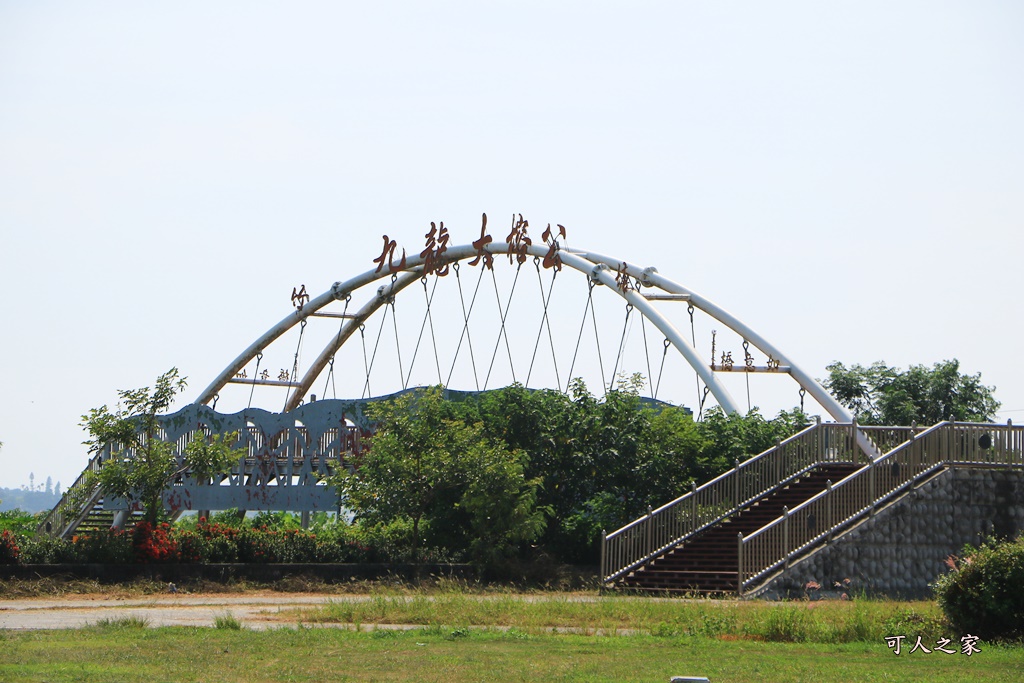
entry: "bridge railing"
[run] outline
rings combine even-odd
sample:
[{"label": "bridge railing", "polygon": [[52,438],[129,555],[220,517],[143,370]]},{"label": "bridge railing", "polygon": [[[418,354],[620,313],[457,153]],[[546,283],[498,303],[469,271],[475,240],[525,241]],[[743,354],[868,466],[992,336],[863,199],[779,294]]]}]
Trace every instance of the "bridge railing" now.
[{"label": "bridge railing", "polygon": [[942,422],[925,430],[803,503],[746,537],[738,536],[739,566],[738,589],[741,593],[772,572],[787,566],[794,559],[894,498],[915,482],[946,466],[1024,467],[1024,428],[1005,425]]},{"label": "bridge railing", "polygon": [[915,426],[859,426],[860,430],[866,434],[882,454],[886,453],[909,440],[911,436],[920,434],[928,428]]},{"label": "bridge railing", "polygon": [[[609,583],[641,566],[702,530],[736,513],[752,502],[796,477],[819,463],[858,463],[866,459],[856,442],[856,424],[829,424],[812,425],[768,450],[737,465],[732,469],[676,499],[602,538],[601,567],[602,582]],[[884,444],[902,437],[894,430],[876,431],[879,438]]]},{"label": "bridge railing", "polygon": [[[261,484],[311,486],[321,477],[337,468],[352,466],[350,455],[361,447],[358,429],[344,426],[334,427],[313,434],[305,427],[286,428],[269,435],[257,427],[249,426],[236,443],[241,449],[238,461],[209,484],[198,485],[243,487],[249,484],[254,472],[259,469]],[[70,534],[87,517],[102,497],[96,476],[112,452],[128,458],[134,457],[136,449],[107,445],[93,457],[76,481],[64,491],[62,497],[37,528],[37,532],[57,536]],[[158,430],[156,437],[173,444],[178,465],[185,473],[185,448],[196,433],[210,434],[210,430],[203,426],[178,432],[172,440],[164,429]],[[182,487],[185,483],[186,477],[178,476],[167,487]]]}]

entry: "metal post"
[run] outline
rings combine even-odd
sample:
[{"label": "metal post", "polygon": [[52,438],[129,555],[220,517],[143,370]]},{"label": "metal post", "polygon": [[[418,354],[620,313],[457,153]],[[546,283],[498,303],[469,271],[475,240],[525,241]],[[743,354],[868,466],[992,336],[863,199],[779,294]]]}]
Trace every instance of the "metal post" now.
[{"label": "metal post", "polygon": [[831,480],[827,480],[826,485],[827,492],[826,497],[826,518],[828,526],[828,530],[826,533],[826,544],[830,541],[832,536],[832,532],[834,528],[833,509],[834,506],[832,492],[833,484]]},{"label": "metal post", "polygon": [[[910,469],[911,477],[913,473],[913,468],[914,454],[918,449],[918,432],[916,432],[916,428],[918,428],[918,423],[914,422],[910,422],[910,445],[906,459],[907,461],[906,466]],[[898,486],[900,482],[895,480],[892,484]],[[901,471],[902,476],[906,478],[906,473]]]},{"label": "metal post", "polygon": [[738,531],[737,538],[737,592],[738,596],[742,597],[743,593],[743,533]]},{"label": "metal post", "polygon": [[697,528],[697,507],[696,484],[694,480],[691,484],[691,516],[689,533],[693,533]]},{"label": "metal post", "polygon": [[119,510],[115,515],[111,525],[111,529],[123,529],[132,512],[126,509],[124,510]]},{"label": "metal post", "polygon": [[869,464],[869,496],[870,500],[869,515],[873,515],[875,511],[876,495],[876,464],[873,459]]},{"label": "metal post", "polygon": [[[853,438],[854,444],[852,448],[854,452],[854,462],[857,462],[859,460],[859,456],[857,453],[856,441],[858,437],[858,423],[855,417],[851,422],[851,428],[852,430],[851,434]],[[871,459],[870,455],[864,454],[869,459]]]},{"label": "metal post", "polygon": [[1024,449],[1021,440],[1014,438],[1012,419],[1007,419],[1008,438],[1013,446],[1011,446],[1020,456],[1021,460],[1020,464],[1024,464]]},{"label": "metal post", "polygon": [[783,463],[784,453],[781,440],[777,440],[775,448],[775,470],[773,478],[773,488],[775,488],[782,479],[782,474],[784,470]]},{"label": "metal post", "polygon": [[738,511],[740,506],[740,464],[738,459],[734,459],[734,478],[735,482],[734,487],[734,509]]},{"label": "metal post", "polygon": [[652,508],[648,505],[647,520],[646,547],[644,556],[647,557],[653,552],[653,541],[652,537],[653,531],[653,519]]},{"label": "metal post", "polygon": [[606,553],[607,535],[606,530],[602,529],[601,537],[600,558],[600,570],[601,574],[600,578],[602,587],[608,574],[606,562]]},{"label": "metal post", "polygon": [[784,567],[788,570],[790,563],[790,514],[788,506],[783,506],[783,515],[784,519],[783,524],[783,543]]}]

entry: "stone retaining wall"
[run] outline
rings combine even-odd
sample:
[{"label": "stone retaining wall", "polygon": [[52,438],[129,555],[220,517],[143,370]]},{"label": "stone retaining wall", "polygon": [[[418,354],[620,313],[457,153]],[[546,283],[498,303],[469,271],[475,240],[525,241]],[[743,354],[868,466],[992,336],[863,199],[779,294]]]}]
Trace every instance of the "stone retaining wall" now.
[{"label": "stone retaining wall", "polygon": [[[946,471],[790,567],[772,580],[758,596],[772,598],[826,595],[840,598],[842,593],[880,595],[896,598],[927,598],[932,596],[930,584],[949,567],[944,563],[950,555],[959,554],[965,544],[976,545],[991,537],[1013,538],[1024,530],[1024,473],[1018,470],[959,469]],[[812,581],[820,585],[820,590],[807,590],[807,584]]]}]

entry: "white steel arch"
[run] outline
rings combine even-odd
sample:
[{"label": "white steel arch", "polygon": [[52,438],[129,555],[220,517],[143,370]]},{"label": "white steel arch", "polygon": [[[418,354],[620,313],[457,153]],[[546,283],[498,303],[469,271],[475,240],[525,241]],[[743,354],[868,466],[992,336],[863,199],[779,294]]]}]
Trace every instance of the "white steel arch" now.
[{"label": "white steel arch", "polygon": [[[586,275],[595,283],[607,286],[644,315],[665,337],[695,371],[723,409],[730,413],[742,412],[739,405],[715,374],[716,369],[702,362],[694,348],[652,303],[658,296],[683,300],[729,328],[774,361],[773,367],[757,369],[787,373],[837,421],[850,422],[853,415],[808,374],[779,349],[727,311],[694,291],[661,275],[653,267],[641,268],[604,255],[579,249],[561,247],[557,253],[563,265]],[[286,316],[257,339],[227,366],[197,398],[196,404],[210,403],[233,377],[278,338],[335,301],[346,301],[346,312],[354,292],[376,281],[385,281],[355,313],[347,314],[339,332],[322,350],[300,379],[284,383],[264,382],[268,384],[283,384],[291,389],[285,408],[290,410],[298,406],[335,353],[373,313],[423,276],[425,259],[417,255],[403,259],[402,267],[386,267],[367,271],[348,280],[334,283],[330,289],[311,299],[300,308]],[[492,242],[482,248],[493,255],[526,253],[537,258],[550,254],[549,245],[539,244],[514,246],[503,242]],[[481,252],[472,244],[448,248],[444,253],[440,264],[453,264],[478,257]],[[652,296],[633,286],[631,281],[662,292]],[[619,286],[625,276],[631,278],[630,286]]]}]

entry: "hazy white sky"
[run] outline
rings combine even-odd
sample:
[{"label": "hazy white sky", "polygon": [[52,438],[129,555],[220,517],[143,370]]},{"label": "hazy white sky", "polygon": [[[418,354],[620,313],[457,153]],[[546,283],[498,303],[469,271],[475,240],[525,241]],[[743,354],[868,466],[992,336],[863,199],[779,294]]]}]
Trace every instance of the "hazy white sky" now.
[{"label": "hazy white sky", "polygon": [[[290,288],[303,282],[315,294],[372,266],[383,232],[418,251],[430,221],[445,220],[458,244],[477,238],[481,211],[493,217],[498,238],[512,212],[523,212],[534,226],[556,221],[570,228],[570,243],[657,269],[729,309],[821,378],[828,362],[930,364],[953,357],[995,389],[1008,418],[1024,421],[1024,366],[1019,359],[1024,209],[1024,9],[1016,2],[711,3],[516,3],[0,2],[0,438],[0,485],[15,486],[50,476],[68,486],[86,462],[78,418],[91,407],[116,401],[116,390],[145,385],[173,365],[190,378],[189,401],[240,351],[290,310]],[[767,412],[794,404],[791,391]]]}]

